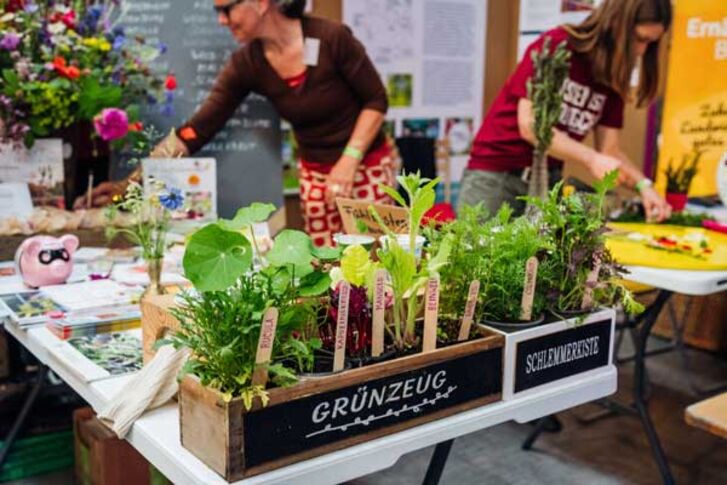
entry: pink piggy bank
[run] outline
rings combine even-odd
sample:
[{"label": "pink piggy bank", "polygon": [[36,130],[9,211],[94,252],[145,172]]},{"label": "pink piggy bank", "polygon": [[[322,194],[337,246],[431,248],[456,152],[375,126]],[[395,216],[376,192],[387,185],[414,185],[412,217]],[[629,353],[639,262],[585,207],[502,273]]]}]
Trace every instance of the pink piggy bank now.
[{"label": "pink piggy bank", "polygon": [[72,256],[79,246],[79,239],[74,235],[65,235],[59,238],[47,236],[36,236],[28,238],[18,247],[15,257],[15,262],[25,284],[31,287],[37,287],[64,283],[70,275],[73,269]]}]

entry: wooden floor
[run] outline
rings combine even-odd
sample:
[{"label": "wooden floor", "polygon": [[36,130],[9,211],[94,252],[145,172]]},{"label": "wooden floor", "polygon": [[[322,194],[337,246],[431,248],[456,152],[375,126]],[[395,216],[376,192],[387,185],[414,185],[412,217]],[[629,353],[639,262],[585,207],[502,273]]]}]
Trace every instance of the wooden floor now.
[{"label": "wooden floor", "polygon": [[[603,409],[591,403],[560,414],[564,427],[561,433],[542,435],[531,452],[520,451],[520,445],[530,430],[531,426],[509,423],[460,438],[455,443],[442,479],[441,484],[661,484],[640,420],[631,416],[612,416],[588,424],[582,421]],[[686,406],[701,399],[691,394],[688,378],[703,387],[727,379],[727,361],[703,352],[688,351],[694,371],[691,375],[684,372],[678,355],[674,353],[652,357],[647,361],[652,381],[650,410],[678,484],[727,484],[727,442],[686,424],[682,415]],[[403,457],[395,466],[385,471],[351,482],[356,485],[421,483],[433,448],[429,448]],[[628,403],[632,381],[632,366],[626,365],[619,371],[619,391],[616,397],[621,402]],[[653,339],[656,345],[664,342]]]}]

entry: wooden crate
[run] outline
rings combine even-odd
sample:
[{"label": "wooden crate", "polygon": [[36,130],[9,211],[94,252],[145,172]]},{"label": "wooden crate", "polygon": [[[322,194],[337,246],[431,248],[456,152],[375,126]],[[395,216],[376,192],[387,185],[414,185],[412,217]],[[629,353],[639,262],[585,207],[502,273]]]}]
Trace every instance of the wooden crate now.
[{"label": "wooden crate", "polygon": [[503,399],[508,400],[542,390],[546,386],[573,380],[587,379],[591,375],[612,364],[615,311],[611,309],[605,309],[592,313],[584,320],[576,319],[550,321],[539,326],[511,332],[505,332],[486,326],[482,327],[501,334],[506,340],[505,345]]},{"label": "wooden crate", "polygon": [[679,322],[684,324],[684,341],[689,345],[705,350],[718,352],[727,350],[727,292],[704,296],[690,296],[678,294],[672,295],[668,304],[662,310],[654,327],[653,334],[672,339],[673,334],[668,305],[672,305],[678,321],[685,317],[685,310],[688,310],[684,322]]},{"label": "wooden crate", "polygon": [[161,338],[169,331],[176,331],[179,327],[179,322],[167,311],[174,306],[175,295],[160,295],[145,298],[141,303],[142,323],[143,363],[146,363],[152,359],[155,353],[153,347],[157,340]]},{"label": "wooden crate", "polygon": [[240,398],[225,404],[220,394],[201,385],[197,379],[189,376],[182,381],[179,393],[181,444],[227,480],[233,481],[338,450],[499,400],[502,387],[502,354],[504,337],[491,333],[486,337],[422,354],[413,355],[320,378],[303,380],[292,387],[270,389],[268,407],[262,407],[258,401],[251,411],[246,411]]}]

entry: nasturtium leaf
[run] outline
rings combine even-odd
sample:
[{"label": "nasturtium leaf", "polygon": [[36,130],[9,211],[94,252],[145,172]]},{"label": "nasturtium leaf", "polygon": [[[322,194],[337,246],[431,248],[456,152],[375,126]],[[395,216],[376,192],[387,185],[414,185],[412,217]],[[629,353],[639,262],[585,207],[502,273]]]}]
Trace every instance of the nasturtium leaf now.
[{"label": "nasturtium leaf", "polygon": [[328,274],[321,272],[313,272],[302,278],[299,285],[298,290],[299,295],[303,297],[312,297],[321,295],[327,291],[332,280]]},{"label": "nasturtium leaf", "polygon": [[185,275],[199,291],[216,291],[223,290],[233,285],[240,276],[250,269],[252,261],[252,249],[249,241],[242,234],[224,230],[216,224],[212,223],[195,232],[190,238],[184,255],[183,264]]},{"label": "nasturtium leaf", "polygon": [[[309,265],[313,259],[312,246],[309,236],[302,232],[294,230],[283,230],[275,239],[273,247],[266,256],[269,263],[276,266],[281,266],[292,265],[296,266]],[[301,276],[296,273],[296,277]]]},{"label": "nasturtium leaf", "polygon": [[269,217],[271,213],[275,211],[275,207],[273,204],[256,202],[247,207],[240,208],[237,212],[235,216],[231,221],[223,220],[219,222],[227,229],[239,231],[255,223],[265,222]]},{"label": "nasturtium leaf", "polygon": [[322,246],[320,247],[313,247],[312,253],[315,258],[321,261],[330,261],[339,259],[341,256],[341,252],[342,252],[340,247],[334,248],[326,246]]},{"label": "nasturtium leaf", "polygon": [[343,276],[346,281],[355,286],[364,286],[368,274],[372,263],[370,259],[368,251],[361,245],[353,245],[345,249],[340,265]]}]

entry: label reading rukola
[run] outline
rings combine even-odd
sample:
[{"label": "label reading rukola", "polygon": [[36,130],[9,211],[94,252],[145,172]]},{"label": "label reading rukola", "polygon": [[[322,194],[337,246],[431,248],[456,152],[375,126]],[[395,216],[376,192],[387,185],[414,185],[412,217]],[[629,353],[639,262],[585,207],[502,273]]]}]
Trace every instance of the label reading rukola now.
[{"label": "label reading rukola", "polygon": [[584,325],[518,343],[516,350],[515,381],[514,392],[519,392],[577,374],[608,365],[611,334],[611,320],[609,319]]},{"label": "label reading rukola", "polygon": [[244,457],[246,467],[253,467],[275,459],[281,458],[411,420],[477,399],[502,392],[502,348],[498,347],[392,376],[371,380],[333,391],[304,397],[252,412],[244,416]]}]

